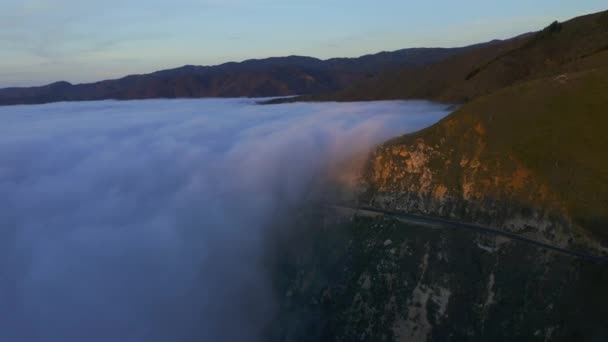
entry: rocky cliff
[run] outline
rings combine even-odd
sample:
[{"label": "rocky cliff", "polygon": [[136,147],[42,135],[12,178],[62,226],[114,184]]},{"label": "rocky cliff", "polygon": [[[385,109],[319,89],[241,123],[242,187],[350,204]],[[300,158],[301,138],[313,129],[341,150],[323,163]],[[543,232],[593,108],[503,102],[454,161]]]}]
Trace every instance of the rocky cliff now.
[{"label": "rocky cliff", "polygon": [[[300,235],[285,245],[278,273],[277,289],[281,306],[273,339],[284,341],[594,341],[608,340],[605,318],[608,314],[608,266],[565,253],[544,248],[528,242],[480,231],[442,228],[402,221],[390,216],[371,214],[355,210],[343,212],[328,210],[300,215],[292,226],[300,226]],[[357,204],[486,225],[572,250],[585,250],[596,255],[606,255],[608,204],[608,164],[603,156],[608,148],[608,136],[604,131],[608,124],[608,68],[595,68],[582,72],[566,73],[519,84],[477,99],[459,109],[435,125],[419,132],[395,138],[379,146],[371,156],[354,188]]]},{"label": "rocky cliff", "polygon": [[608,68],[579,73],[565,74],[522,84],[479,99],[463,107],[434,126],[418,133],[397,138],[382,144],[375,152],[368,166],[365,178],[367,190],[363,200],[368,204],[377,207],[438,216],[488,225],[527,235],[562,246],[581,244],[600,249],[606,242],[606,225],[608,214],[608,166],[601,155],[608,146],[608,140],[600,127],[607,123],[608,98],[597,95],[608,92]]},{"label": "rocky cliff", "polygon": [[325,219],[305,227],[310,241],[299,239],[292,244],[281,268],[283,278],[278,289],[281,306],[273,339],[283,341],[571,341],[601,341],[608,339],[608,329],[605,324],[608,307],[605,290],[608,283],[608,267],[500,237],[466,231],[437,229],[403,223],[387,217],[366,217],[328,212],[321,216]]},{"label": "rocky cliff", "polygon": [[513,232],[533,235],[538,238],[561,245],[565,245],[572,241],[574,233],[557,199],[548,186],[534,176],[532,171],[512,156],[502,159],[489,158],[482,125],[478,124],[473,131],[462,137],[463,141],[469,150],[465,153],[455,151],[445,139],[435,144],[422,138],[415,139],[413,143],[386,144],[380,147],[374,154],[369,183],[373,190],[368,203],[373,207],[442,217],[503,228]]}]

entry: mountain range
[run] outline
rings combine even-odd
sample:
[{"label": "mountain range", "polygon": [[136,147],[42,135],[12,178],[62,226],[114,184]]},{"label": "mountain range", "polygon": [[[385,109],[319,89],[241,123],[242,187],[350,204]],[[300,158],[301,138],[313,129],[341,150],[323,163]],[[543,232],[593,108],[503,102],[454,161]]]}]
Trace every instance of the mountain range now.
[{"label": "mountain range", "polygon": [[173,69],[164,70],[142,75],[132,75],[117,79],[84,84],[73,84],[62,81],[39,87],[11,88],[0,89],[0,105],[37,104],[64,101],[80,101],[114,99],[121,100],[160,98],[246,97],[265,97],[329,93],[346,88],[353,84],[402,67],[419,67],[438,62],[447,58],[494,42],[457,48],[413,48],[367,55],[356,58],[336,58],[325,60],[309,57],[295,56],[270,58],[227,63],[215,66],[199,66],[189,65]]}]

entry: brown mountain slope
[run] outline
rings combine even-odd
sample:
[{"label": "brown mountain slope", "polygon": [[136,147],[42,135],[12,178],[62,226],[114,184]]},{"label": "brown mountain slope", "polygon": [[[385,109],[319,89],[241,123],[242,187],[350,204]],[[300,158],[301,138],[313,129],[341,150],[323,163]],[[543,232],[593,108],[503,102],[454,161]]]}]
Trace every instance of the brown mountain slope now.
[{"label": "brown mountain slope", "polygon": [[482,95],[489,94],[506,86],[567,71],[575,71],[595,66],[593,56],[602,52],[608,50],[608,10],[599,13],[578,17],[563,23],[554,23],[538,33],[525,35],[463,53],[434,64],[417,68],[407,67],[398,72],[387,73],[370,80],[364,81],[337,93],[297,98],[289,101],[309,100],[320,101],[355,101],[422,98],[451,103],[464,103]]},{"label": "brown mountain slope", "polygon": [[[608,148],[608,135],[604,132],[608,124],[608,67],[588,71],[562,74],[513,86],[473,101],[430,128],[394,139],[380,146],[373,158],[366,177],[370,189],[366,199],[376,206],[450,217],[498,226],[523,233],[529,233],[552,242],[566,245],[591,240],[608,244],[608,161],[604,157]],[[602,56],[608,63],[608,52],[602,52]]]}]

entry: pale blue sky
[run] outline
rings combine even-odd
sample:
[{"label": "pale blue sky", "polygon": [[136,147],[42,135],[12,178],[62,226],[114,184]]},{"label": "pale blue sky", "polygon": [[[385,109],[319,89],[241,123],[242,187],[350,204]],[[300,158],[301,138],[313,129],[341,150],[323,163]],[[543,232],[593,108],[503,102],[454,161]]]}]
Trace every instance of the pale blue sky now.
[{"label": "pale blue sky", "polygon": [[296,54],[323,58],[360,55],[385,50],[426,46],[459,46],[499,38],[505,38],[544,27],[553,20],[563,20],[579,15],[608,9],[607,0],[514,0],[504,1],[460,0],[425,0],[421,1],[397,0],[297,0],[289,1],[267,0],[184,0],[180,1],[140,0],[1,0],[0,9],[0,86],[45,84],[54,81],[85,82],[180,66],[186,64],[211,65],[229,61]]}]

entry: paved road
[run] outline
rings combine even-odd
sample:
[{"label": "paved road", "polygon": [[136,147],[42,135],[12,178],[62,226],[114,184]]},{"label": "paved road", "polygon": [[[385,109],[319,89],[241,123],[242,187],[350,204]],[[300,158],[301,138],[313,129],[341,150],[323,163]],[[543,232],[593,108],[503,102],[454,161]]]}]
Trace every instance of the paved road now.
[{"label": "paved road", "polygon": [[364,206],[337,205],[333,204],[327,206],[332,208],[339,209],[353,210],[358,213],[366,215],[384,215],[393,217],[403,222],[439,228],[466,229],[500,236],[530,244],[543,248],[555,251],[600,264],[608,264],[608,257],[597,256],[586,252],[571,250],[532,239],[526,237],[518,234],[479,225],[469,224],[451,220],[433,217],[419,215],[415,215],[402,212],[392,211],[376,208]]}]

